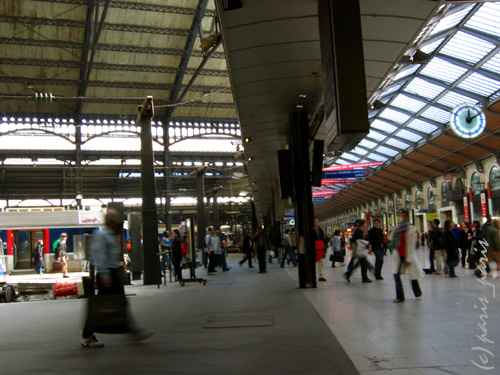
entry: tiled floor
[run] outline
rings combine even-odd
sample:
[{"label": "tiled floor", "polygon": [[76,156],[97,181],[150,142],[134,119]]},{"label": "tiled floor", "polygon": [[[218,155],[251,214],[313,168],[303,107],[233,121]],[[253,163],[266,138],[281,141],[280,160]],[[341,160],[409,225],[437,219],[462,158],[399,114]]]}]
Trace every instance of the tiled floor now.
[{"label": "tiled floor", "polygon": [[[420,301],[415,300],[410,283],[403,276],[406,298],[404,303],[394,304],[395,288],[391,272],[391,256],[386,256],[383,270],[383,280],[367,284],[361,283],[360,270],[353,276],[349,285],[341,276],[347,267],[331,268],[325,261],[327,282],[321,283],[316,290],[302,290],[339,341],[361,374],[392,375],[433,374],[500,374],[500,295],[495,295],[495,287],[500,286],[500,279],[487,278],[488,284],[483,284],[467,269],[460,266],[457,271],[458,278],[453,279],[445,275],[426,275],[421,283],[424,298]],[[426,267],[427,250],[420,248],[421,264]],[[296,278],[296,270],[288,268],[291,277]],[[485,367],[479,369],[472,361]],[[482,334],[486,339],[479,339]]]}]

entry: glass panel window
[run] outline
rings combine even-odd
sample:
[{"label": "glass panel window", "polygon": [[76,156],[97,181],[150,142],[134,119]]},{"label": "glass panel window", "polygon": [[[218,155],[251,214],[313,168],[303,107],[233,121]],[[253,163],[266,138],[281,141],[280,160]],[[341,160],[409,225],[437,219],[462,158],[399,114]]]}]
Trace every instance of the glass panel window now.
[{"label": "glass panel window", "polygon": [[467,70],[467,69],[456,65],[442,59],[436,57],[426,64],[424,68],[421,72],[422,76],[423,75],[429,76],[448,83],[452,83],[462,76]]},{"label": "glass panel window", "polygon": [[399,124],[401,124],[407,121],[410,117],[409,115],[400,112],[392,109],[390,108],[385,108],[387,109],[383,110],[379,117],[387,119]]},{"label": "glass panel window", "polygon": [[465,103],[474,103],[477,101],[473,99],[464,95],[456,93],[456,92],[451,91],[447,93],[437,101],[437,103],[445,105],[451,108],[453,108],[460,104]]},{"label": "glass panel window", "polygon": [[489,96],[496,92],[500,87],[500,81],[494,80],[476,72],[477,73],[472,73],[469,77],[459,84],[458,87],[484,96]]},{"label": "glass panel window", "polygon": [[368,134],[367,137],[371,139],[373,139],[380,142],[386,139],[386,136],[375,131],[371,130]]},{"label": "glass panel window", "polygon": [[434,107],[429,107],[428,109],[424,111],[421,115],[432,120],[443,123],[447,123],[449,121],[450,117],[450,113],[441,109]]},{"label": "glass panel window", "polygon": [[423,137],[417,134],[407,130],[403,129],[396,133],[396,134],[399,138],[406,139],[407,139],[412,142],[417,142],[421,140],[422,140]]},{"label": "glass panel window", "polygon": [[411,202],[410,204],[411,200],[410,195],[407,194],[405,198],[405,208],[406,210],[410,210]]},{"label": "glass panel window", "polygon": [[421,193],[418,189],[415,194],[415,206],[421,208],[422,206],[423,201],[422,200]]},{"label": "glass panel window", "polygon": [[420,96],[431,100],[435,98],[445,90],[445,87],[431,83],[422,79],[417,77],[417,78],[413,79],[411,83],[407,85],[404,91],[416,94]]},{"label": "glass panel window", "polygon": [[481,193],[482,188],[481,179],[479,173],[475,172],[474,172],[471,179],[471,186],[473,194],[475,194],[476,195]]},{"label": "glass panel window", "polygon": [[495,46],[495,45],[484,40],[461,31],[460,31],[441,49],[440,53],[474,64],[478,62],[490,52]]},{"label": "glass panel window", "polygon": [[496,2],[488,2],[483,5],[471,18],[466,24],[465,27],[483,32],[495,36],[500,37],[500,30],[498,24],[500,21],[500,3]]},{"label": "glass panel window", "polygon": [[412,121],[405,127],[417,130],[425,133],[430,134],[435,131],[438,127],[422,120],[416,119]]},{"label": "glass panel window", "polygon": [[471,5],[458,12],[456,12],[448,16],[443,18],[430,33],[431,36],[439,33],[440,32],[450,29],[456,26],[470,10],[473,6]]},{"label": "glass panel window", "polygon": [[372,128],[381,130],[386,133],[392,133],[399,128],[395,126],[379,119],[377,119],[373,121],[370,126]]},{"label": "glass panel window", "polygon": [[500,190],[500,169],[497,165],[490,169],[489,178],[490,187],[492,191]]},{"label": "glass panel window", "polygon": [[377,152],[379,152],[383,154],[390,155],[388,156],[393,157],[399,154],[400,153],[396,151],[383,146],[381,146],[377,148]]},{"label": "glass panel window", "polygon": [[396,200],[396,210],[399,211],[401,210],[402,206],[401,202],[401,198],[399,197],[397,197]]},{"label": "glass panel window", "polygon": [[411,147],[410,146],[410,145],[398,140],[392,138],[390,139],[389,139],[385,142],[387,145],[395,147],[399,149],[405,150]]},{"label": "glass panel window", "polygon": [[443,202],[447,200],[447,183],[445,182],[443,182],[441,186],[441,199]]},{"label": "glass panel window", "polygon": [[435,200],[434,195],[432,188],[429,188],[427,194],[427,195],[428,206],[434,205]]},{"label": "glass panel window", "polygon": [[409,111],[415,113],[421,110],[427,103],[410,97],[406,95],[402,94],[400,94],[391,102],[391,106],[393,106],[401,108],[407,111]]},{"label": "glass panel window", "polygon": [[500,53],[497,53],[496,55],[492,57],[492,58],[482,65],[482,68],[496,73],[499,74],[500,74]]}]

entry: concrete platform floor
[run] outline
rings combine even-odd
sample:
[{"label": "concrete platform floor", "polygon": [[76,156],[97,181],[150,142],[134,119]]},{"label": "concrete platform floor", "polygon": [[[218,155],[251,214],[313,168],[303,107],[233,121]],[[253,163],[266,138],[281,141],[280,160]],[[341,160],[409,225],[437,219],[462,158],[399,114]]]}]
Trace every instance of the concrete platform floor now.
[{"label": "concrete platform floor", "polygon": [[[126,288],[133,314],[141,326],[158,329],[156,335],[144,342],[136,344],[129,341],[125,335],[98,335],[107,346],[102,349],[85,349],[79,345],[85,300],[65,300],[0,304],[0,374],[6,374],[105,374],[131,373],[146,374],[301,374],[425,375],[446,374],[468,375],[500,373],[500,313],[498,297],[494,294],[500,280],[489,278],[482,283],[472,275],[470,270],[459,268],[456,280],[443,275],[426,275],[422,281],[423,301],[415,300],[408,282],[404,276],[406,303],[392,304],[395,295],[390,256],[386,257],[383,272],[384,280],[363,284],[358,270],[349,285],[342,277],[345,267],[331,268],[325,261],[325,282],[319,284],[317,289],[298,290],[296,267],[281,269],[276,263],[268,264],[268,274],[258,274],[258,268],[236,265],[241,256],[233,253],[227,258],[232,270],[208,276],[205,269],[198,269],[198,276],[208,278],[208,284],[188,283],[183,287],[178,284],[169,284],[165,287],[131,285]],[[420,250],[422,262],[425,267],[426,250]]]}]

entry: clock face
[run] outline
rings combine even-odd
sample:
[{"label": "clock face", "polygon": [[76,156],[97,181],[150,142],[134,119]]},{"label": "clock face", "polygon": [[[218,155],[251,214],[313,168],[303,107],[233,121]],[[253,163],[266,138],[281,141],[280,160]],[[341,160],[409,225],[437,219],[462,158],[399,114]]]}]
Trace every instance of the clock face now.
[{"label": "clock face", "polygon": [[450,120],[451,127],[454,132],[461,137],[466,138],[473,138],[478,136],[484,131],[486,124],[486,116],[480,107],[474,104],[466,103],[459,105],[452,110]]}]

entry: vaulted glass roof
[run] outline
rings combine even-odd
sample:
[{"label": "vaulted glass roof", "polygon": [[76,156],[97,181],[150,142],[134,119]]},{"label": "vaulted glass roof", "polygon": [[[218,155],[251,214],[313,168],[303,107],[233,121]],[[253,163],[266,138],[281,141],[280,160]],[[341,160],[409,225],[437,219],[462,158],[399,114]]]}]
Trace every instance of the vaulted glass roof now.
[{"label": "vaulted glass roof", "polygon": [[[371,126],[369,134],[352,150],[343,154],[325,158],[327,165],[354,163],[377,160],[386,162],[386,166],[441,134],[447,129],[451,110],[461,103],[473,103],[486,107],[500,96],[500,2],[486,2],[484,3],[446,4],[441,7],[437,15],[418,37],[408,55],[418,51],[424,53],[419,62],[414,64],[402,59],[382,85],[377,96],[370,98],[373,108],[368,115]],[[342,189],[350,187],[348,185],[335,186]]]}]

